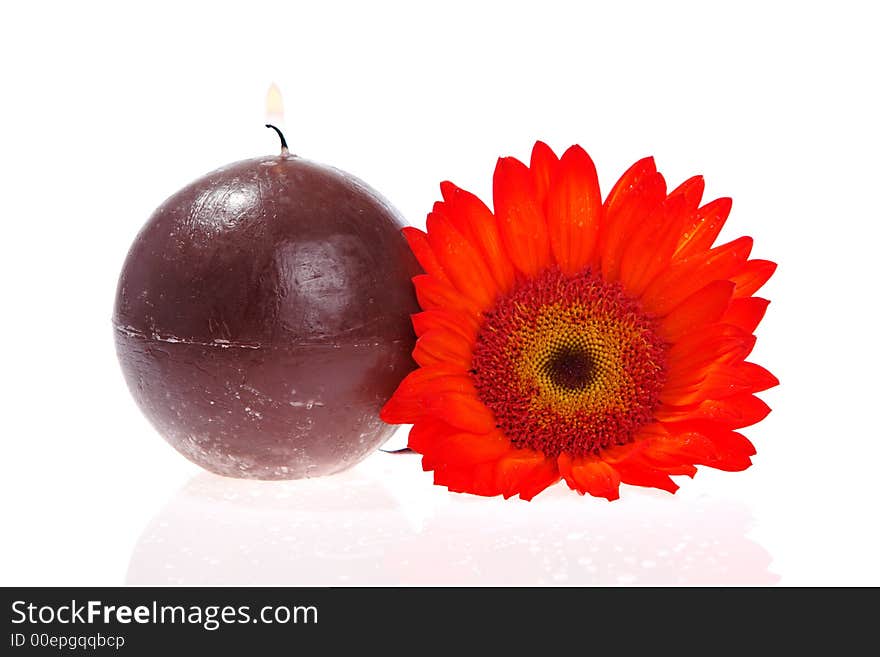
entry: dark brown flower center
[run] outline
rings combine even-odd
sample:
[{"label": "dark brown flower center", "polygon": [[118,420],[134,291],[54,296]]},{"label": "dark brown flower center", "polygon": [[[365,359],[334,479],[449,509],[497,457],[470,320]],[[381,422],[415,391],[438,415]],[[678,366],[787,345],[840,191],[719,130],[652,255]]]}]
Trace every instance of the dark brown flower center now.
[{"label": "dark brown flower center", "polygon": [[547,376],[553,383],[561,388],[572,391],[579,391],[584,389],[592,383],[597,373],[596,365],[591,355],[587,352],[579,349],[566,346],[561,348],[551,355],[544,367]]}]

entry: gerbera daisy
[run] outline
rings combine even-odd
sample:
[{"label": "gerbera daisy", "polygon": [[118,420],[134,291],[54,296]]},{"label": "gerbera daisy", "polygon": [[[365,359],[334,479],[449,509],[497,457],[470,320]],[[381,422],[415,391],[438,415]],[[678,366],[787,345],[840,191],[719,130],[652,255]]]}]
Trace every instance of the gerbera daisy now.
[{"label": "gerbera daisy", "polygon": [[593,161],[580,146],[572,146],[559,159],[545,143],[537,142],[528,166],[513,158],[500,158],[494,173],[494,213],[475,196],[448,182],[441,183],[442,198],[427,217],[427,232],[407,227],[403,232],[425,273],[412,279],[423,311],[412,317],[418,340],[413,355],[419,367],[405,378],[380,414],[387,423],[412,423],[408,447],[422,454],[424,470],[433,470],[435,482],[453,491],[529,499],[561,479],[578,492],[616,500],[621,482],[676,492],[670,475],[695,475],[697,464],[735,472],[749,467],[755,449],[737,429],[761,421],[771,409],[753,394],[779,383],[766,369],[745,360],[755,344],[754,331],[770,302],[753,295],[776,270],[772,261],[748,259],[753,239],[746,237],[712,247],[732,207],[728,197],[701,205],[703,177],[692,177],[669,193],[651,157],[639,161],[623,174],[603,202]]}]

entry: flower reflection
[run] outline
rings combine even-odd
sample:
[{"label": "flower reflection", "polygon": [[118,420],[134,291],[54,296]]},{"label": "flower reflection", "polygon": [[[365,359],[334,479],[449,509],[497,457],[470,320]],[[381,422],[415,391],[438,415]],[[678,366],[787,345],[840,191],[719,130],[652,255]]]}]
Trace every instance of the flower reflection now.
[{"label": "flower reflection", "polygon": [[205,473],[195,477],[150,521],[133,552],[127,576],[128,584],[251,585],[758,585],[773,584],[780,578],[769,571],[770,553],[746,536],[753,523],[749,510],[740,503],[706,496],[674,499],[664,493],[636,490],[612,505],[574,496],[559,487],[551,488],[529,504],[451,494],[430,485],[410,462],[411,456],[376,456],[354,469],[333,477],[289,482],[263,482],[226,479]]}]

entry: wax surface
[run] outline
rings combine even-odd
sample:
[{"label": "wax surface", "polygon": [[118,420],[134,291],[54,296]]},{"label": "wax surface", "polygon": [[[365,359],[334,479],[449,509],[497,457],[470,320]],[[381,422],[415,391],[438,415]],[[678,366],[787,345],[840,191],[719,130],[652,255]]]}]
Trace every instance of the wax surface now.
[{"label": "wax surface", "polygon": [[113,319],[117,351],[130,391],[149,420],[173,447],[202,467],[223,475],[248,478],[285,479],[329,474],[352,466],[388,438],[393,428],[383,424],[377,413],[401,380],[415,365],[410,358],[415,339],[409,316],[418,310],[410,278],[421,272],[399,231],[403,224],[394,209],[373,190],[349,174],[296,157],[266,157],[239,162],[210,173],[173,195],[153,214],[132,245],[120,276]]}]

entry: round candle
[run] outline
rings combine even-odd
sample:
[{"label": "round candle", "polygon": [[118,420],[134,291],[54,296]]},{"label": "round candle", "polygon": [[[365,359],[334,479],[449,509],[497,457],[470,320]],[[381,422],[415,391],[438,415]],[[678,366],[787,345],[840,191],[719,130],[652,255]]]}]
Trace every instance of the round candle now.
[{"label": "round candle", "polygon": [[191,183],[164,202],[146,223],[130,249],[119,280],[113,317],[117,352],[129,388],[145,415],[170,444],[192,461],[215,473],[242,478],[285,479],[322,475],[346,469],[374,450],[394,430],[380,421],[378,411],[413,365],[411,354],[415,340],[409,316],[419,310],[410,279],[420,271],[401,234],[402,220],[390,204],[362,181],[342,171],[289,154],[281,132],[282,155],[250,159],[225,166]]}]

